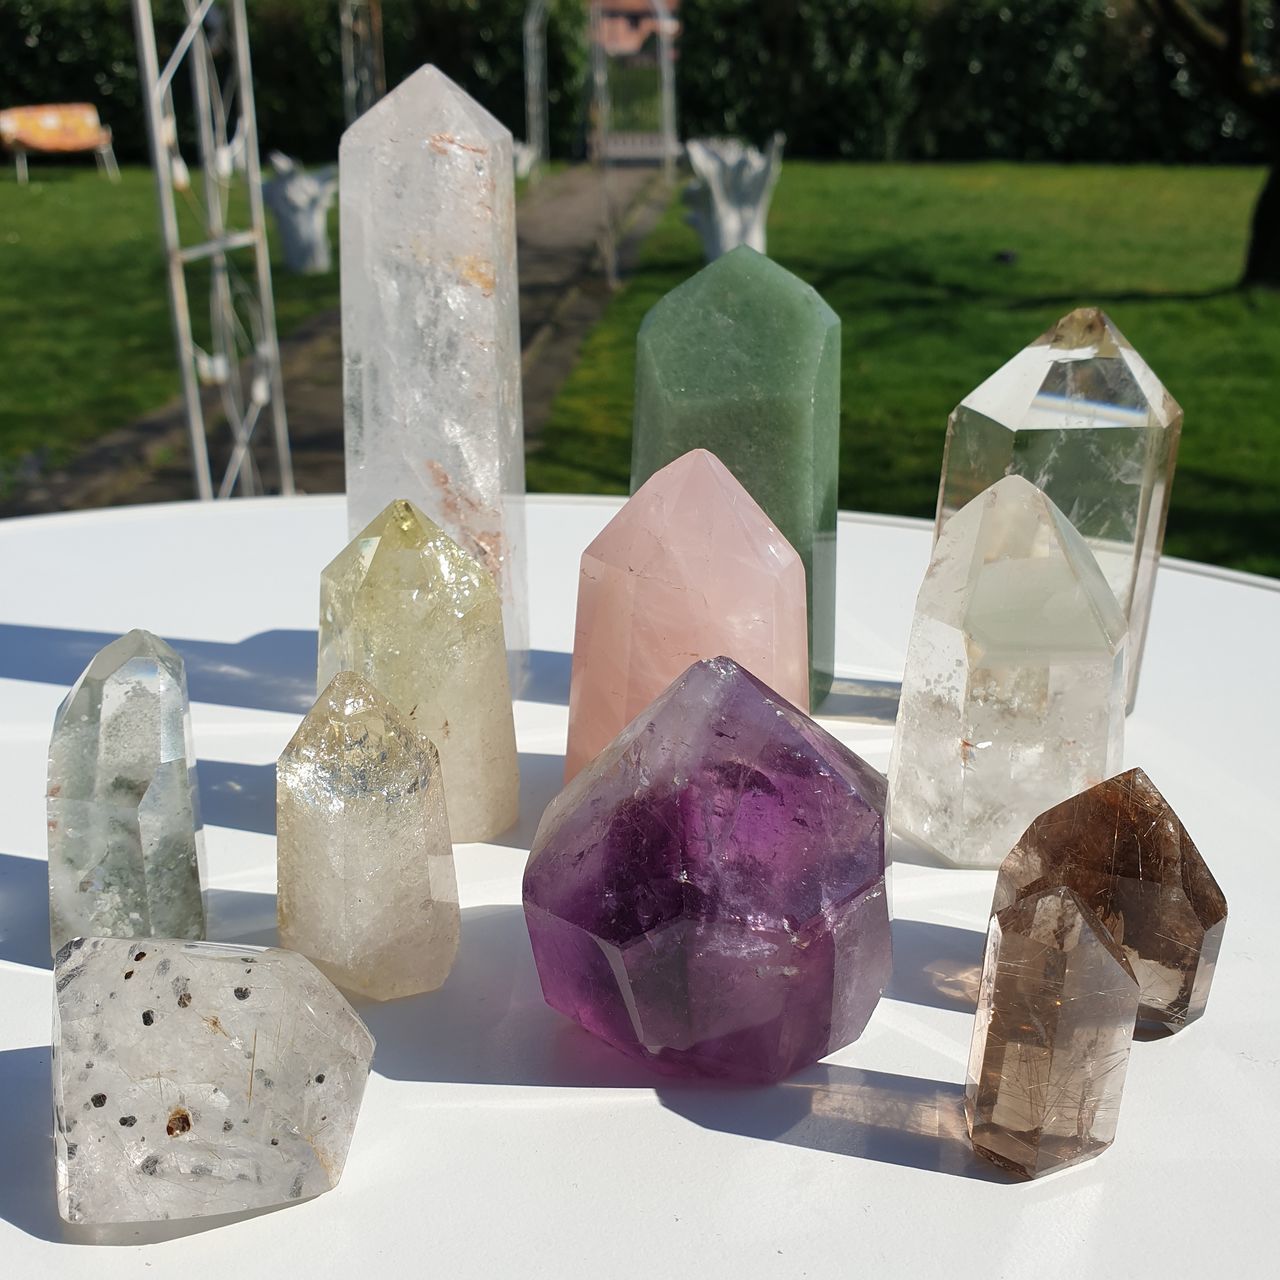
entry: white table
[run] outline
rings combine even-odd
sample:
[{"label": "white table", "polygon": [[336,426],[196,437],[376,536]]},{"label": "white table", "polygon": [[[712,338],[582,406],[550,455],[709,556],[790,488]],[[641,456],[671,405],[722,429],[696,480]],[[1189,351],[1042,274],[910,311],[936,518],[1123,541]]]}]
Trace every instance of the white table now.
[{"label": "white table", "polygon": [[[0,1274],[7,1278],[120,1275],[545,1277],[970,1276],[1274,1276],[1274,1197],[1280,1186],[1280,862],[1277,858],[1280,584],[1173,562],[1162,568],[1138,709],[1129,721],[1125,764],[1142,764],[1186,821],[1226,892],[1232,913],[1206,1018],[1175,1037],[1135,1046],[1117,1143],[1098,1160],[1034,1184],[1007,1184],[966,1152],[959,1107],[972,1019],[966,1000],[975,978],[994,874],[904,865],[895,869],[895,980],[860,1041],[777,1088],[745,1091],[673,1085],[598,1044],[542,1004],[518,902],[525,850],[560,777],[578,553],[616,508],[617,500],[532,498],[528,512],[535,683],[516,711],[523,774],[521,823],[507,839],[458,849],[465,935],[455,971],[439,994],[363,1009],[379,1045],[345,1175],[335,1192],[286,1210],[121,1249],[69,1243],[55,1212],[48,1074],[50,999],[44,868],[44,769],[48,733],[58,701],[101,642],[137,625],[170,638],[188,658],[211,871],[211,937],[270,942],[274,923],[273,764],[312,695],[318,571],[346,541],[342,500],[336,497],[129,509],[0,522]],[[845,515],[840,524],[839,670],[860,680],[839,694],[830,728],[878,767],[886,767],[894,690],[930,535],[923,522]]]}]

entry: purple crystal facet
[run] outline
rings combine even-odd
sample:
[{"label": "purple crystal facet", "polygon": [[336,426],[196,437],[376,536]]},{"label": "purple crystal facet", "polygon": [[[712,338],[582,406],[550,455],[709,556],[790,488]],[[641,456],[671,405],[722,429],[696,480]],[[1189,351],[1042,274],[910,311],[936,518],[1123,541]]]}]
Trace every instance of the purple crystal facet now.
[{"label": "purple crystal facet", "polygon": [[548,807],[539,828],[524,876],[524,911],[547,1003],[616,1047],[671,1072],[753,1081],[777,1080],[859,1036],[890,974],[890,933],[884,883],[884,778],[735,662],[719,657],[694,664],[621,733]]}]

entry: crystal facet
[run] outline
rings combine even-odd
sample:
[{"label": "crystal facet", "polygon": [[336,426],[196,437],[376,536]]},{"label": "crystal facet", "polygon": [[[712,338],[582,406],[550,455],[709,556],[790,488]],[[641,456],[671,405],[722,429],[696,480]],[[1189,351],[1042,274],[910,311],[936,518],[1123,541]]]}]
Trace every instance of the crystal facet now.
[{"label": "crystal facet", "polygon": [[1132,706],[1161,550],[1183,414],[1154,374],[1102,311],[1082,308],[1069,314],[985,381],[956,408],[949,421],[935,528],[939,535],[952,515],[1004,474],[1019,474],[1044,490],[1087,541],[1129,621],[1131,657],[1128,700]]},{"label": "crystal facet", "polygon": [[1107,930],[1072,891],[1061,887],[1043,891],[994,915],[990,923],[969,1064],[965,1106],[968,1128],[976,1151],[1020,1176],[1035,1177],[1098,1155],[1114,1138],[1138,1003],[1138,984]]},{"label": "crystal facet", "polygon": [[957,866],[997,866],[1037,813],[1116,771],[1122,755],[1127,628],[1115,599],[1084,541],[1045,495],[1019,476],[1001,479],[951,520],[938,541],[918,598],[909,643],[889,776],[892,837],[919,843]]},{"label": "crystal facet", "polygon": [[696,663],[645,711],[552,802],[542,819],[524,875],[524,904],[533,951],[547,1003],[619,1049],[666,1071],[745,1080],[776,1080],[858,1037],[875,1007],[890,972],[890,937],[884,878],[883,777],[731,660],[720,658]]},{"label": "crystal facet", "polygon": [[134,940],[93,938],[73,940],[59,952],[55,965],[53,1072],[58,1197],[61,1216],[71,1223],[120,1223],[189,1218],[261,1209],[310,1197],[335,1187],[342,1172],[372,1058],[373,1040],[363,1023],[331,984],[304,957],[288,951],[160,939]]},{"label": "crystal facet", "polygon": [[1039,815],[1001,865],[993,906],[995,912],[1052,886],[1063,885],[1075,891],[1109,930],[1141,985],[1140,1019],[1175,1029],[1203,1014],[1227,917],[1226,899],[1175,812],[1141,769],[1133,769],[1099,784]]},{"label": "crystal facet", "polygon": [[278,904],[280,944],[305,955],[339,987],[379,1000],[434,990],[445,982],[460,940],[458,895],[439,758],[434,745],[414,732],[393,705],[352,672],[336,675],[279,758],[277,774]]},{"label": "crystal facet", "polygon": [[510,132],[441,72],[428,65],[406,79],[345,131],[340,148],[340,205],[346,464],[349,528],[353,536],[392,501],[406,496],[492,573],[502,593],[506,638],[517,670],[527,647],[523,438],[512,143]]},{"label": "crystal facet", "polygon": [[519,780],[512,708],[505,658],[501,604],[491,575],[408,501],[393,502],[321,573],[318,682],[321,689],[340,671],[354,671],[395,704],[412,728],[435,744],[439,751],[452,836],[457,841],[485,840],[509,827],[517,817]]},{"label": "crystal facet", "polygon": [[49,751],[47,804],[51,939],[53,952],[75,936],[204,938],[205,928],[202,863],[203,852],[185,671],[182,660],[168,644],[146,631],[134,630],[100,650],[58,708]]},{"label": "crystal facet", "polygon": [[768,258],[743,245],[720,258],[669,293],[646,316],[639,331],[631,483],[633,492],[658,470],[696,446],[712,451],[747,489],[800,556],[805,566],[810,611],[811,705],[817,706],[829,691],[834,662],[836,522],[840,399],[840,321],[815,290]]},{"label": "crystal facet", "polygon": [[711,454],[699,448],[681,457],[649,478],[582,555],[574,648],[565,777],[569,780],[695,660],[726,654],[798,707],[808,707],[807,628],[804,569],[799,557],[733,475]]}]

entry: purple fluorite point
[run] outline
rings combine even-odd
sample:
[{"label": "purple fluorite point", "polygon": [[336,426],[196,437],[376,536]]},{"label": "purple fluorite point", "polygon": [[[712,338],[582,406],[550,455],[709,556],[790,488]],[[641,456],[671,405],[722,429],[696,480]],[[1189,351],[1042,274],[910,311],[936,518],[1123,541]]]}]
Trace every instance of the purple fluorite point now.
[{"label": "purple fluorite point", "polygon": [[858,1037],[873,1011],[890,973],[890,933],[884,882],[884,777],[732,660],[720,658],[695,663],[627,727],[549,806],[539,827],[524,877],[524,911],[547,1003],[616,1047],[670,1072],[752,1081],[777,1080]]}]

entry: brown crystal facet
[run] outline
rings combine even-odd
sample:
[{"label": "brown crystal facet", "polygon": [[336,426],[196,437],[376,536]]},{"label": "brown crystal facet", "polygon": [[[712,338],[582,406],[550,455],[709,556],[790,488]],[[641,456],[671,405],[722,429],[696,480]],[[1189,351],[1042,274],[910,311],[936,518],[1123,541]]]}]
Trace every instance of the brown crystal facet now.
[{"label": "brown crystal facet", "polygon": [[1137,980],[1109,933],[1075,893],[1061,886],[1020,901],[991,917],[969,1064],[965,1106],[967,1124],[975,1151],[1017,1175],[1033,1178],[1099,1154],[1114,1138],[1139,996]]},{"label": "brown crystal facet", "polygon": [[1000,867],[992,913],[1054,885],[1072,888],[1104,924],[1123,951],[1142,989],[1138,1019],[1174,1030],[1203,1014],[1227,916],[1225,897],[1174,811],[1141,769],[1133,769],[1105,781],[1044,812],[1031,825]]}]

